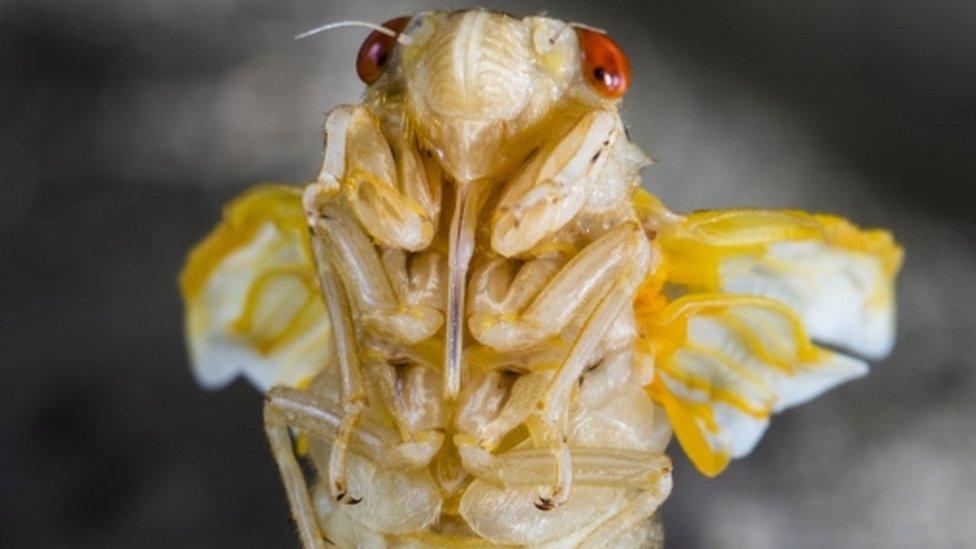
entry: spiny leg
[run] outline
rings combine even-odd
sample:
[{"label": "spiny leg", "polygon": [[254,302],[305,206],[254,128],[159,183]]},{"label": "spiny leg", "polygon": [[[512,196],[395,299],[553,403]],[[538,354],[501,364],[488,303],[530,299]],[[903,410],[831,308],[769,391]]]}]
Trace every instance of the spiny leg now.
[{"label": "spiny leg", "polygon": [[[530,418],[530,425],[536,428],[538,438],[544,439],[555,453],[557,467],[567,467],[565,425],[569,409],[571,395],[588,366],[610,360],[621,359],[629,362],[629,354],[619,358],[620,350],[630,346],[630,335],[610,337],[611,328],[627,321],[632,313],[632,302],[634,294],[650,266],[651,249],[642,232],[635,228],[636,234],[625,249],[627,259],[612,271],[612,285],[605,293],[597,294],[598,303],[582,324],[565,361],[557,371]],[[553,488],[553,498],[540,498],[544,506],[557,505],[567,499],[569,486],[563,481],[572,477],[564,470],[557,468],[557,483]]]},{"label": "spiny leg", "polygon": [[[330,454],[329,466],[332,495],[342,502],[357,503],[359,499],[346,494],[345,455],[349,439],[366,404],[362,380],[360,351],[353,336],[352,317],[360,320],[361,332],[374,332],[377,337],[397,343],[413,343],[431,336],[443,322],[443,314],[432,305],[430,285],[439,277],[439,263],[434,256],[417,258],[418,273],[407,273],[407,257],[401,250],[385,249],[382,258],[359,222],[350,215],[318,184],[312,184],[305,191],[304,204],[314,236],[313,245],[320,277],[337,338],[342,337],[346,353],[340,351],[340,372],[343,378],[345,420]],[[424,452],[419,448],[413,456],[404,459],[420,459]]]},{"label": "spiny leg", "polygon": [[[481,340],[489,340],[493,347],[506,348],[505,336],[523,333],[513,327],[543,326],[548,318],[547,331],[540,331],[543,336],[563,329],[581,315],[587,315],[567,357],[537,401],[520,403],[526,416],[530,411],[529,424],[537,441],[550,447],[556,466],[556,478],[549,496],[541,496],[537,505],[540,509],[550,509],[566,500],[571,482],[571,463],[569,459],[564,426],[571,391],[587,366],[597,359],[596,350],[611,324],[627,310],[634,291],[646,272],[650,262],[650,248],[643,234],[635,224],[628,223],[612,230],[589,245],[564,267],[540,293],[521,316],[509,314],[487,317],[484,305],[470,320],[471,331]],[[492,282],[480,281],[481,286],[490,286]]]},{"label": "spiny leg", "polygon": [[556,463],[556,479],[549,496],[540,496],[537,506],[541,509],[550,509],[566,501],[572,480],[571,462],[568,456],[569,448],[566,440],[565,425],[572,390],[588,364],[592,364],[597,355],[602,339],[618,316],[628,310],[632,292],[622,281],[616,285],[601,301],[587,321],[575,342],[566,361],[557,371],[530,418],[530,423],[535,429],[540,439],[549,446]]}]

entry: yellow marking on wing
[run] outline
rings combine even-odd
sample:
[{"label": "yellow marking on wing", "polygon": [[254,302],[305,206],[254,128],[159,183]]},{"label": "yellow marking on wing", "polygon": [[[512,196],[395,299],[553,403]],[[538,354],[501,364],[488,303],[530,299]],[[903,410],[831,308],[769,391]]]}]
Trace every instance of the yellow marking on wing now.
[{"label": "yellow marking on wing", "polygon": [[299,188],[275,184],[263,184],[246,191],[225,206],[222,221],[205,239],[194,246],[189,253],[185,266],[180,276],[180,287],[185,299],[194,299],[199,295],[211,273],[226,256],[250,242],[265,222],[273,222],[280,231],[297,231],[304,235],[302,239],[310,261],[312,257],[306,222],[301,205],[301,192]]},{"label": "yellow marking on wing", "polygon": [[[771,412],[771,408],[767,406],[757,406],[749,402],[747,398],[732,390],[715,386],[711,381],[702,377],[689,373],[676,364],[673,358],[667,358],[658,363],[660,370],[692,390],[701,392],[708,396],[712,401],[722,402],[758,419],[767,419]],[[727,357],[720,357],[712,351],[710,354],[718,358],[727,366],[733,367],[740,374],[743,368],[731,363]],[[765,383],[756,379],[754,375],[749,375],[760,387],[764,387]]]},{"label": "yellow marking on wing", "polygon": [[730,460],[730,454],[714,450],[703,433],[703,429],[713,433],[718,432],[718,426],[715,422],[713,410],[707,405],[682,399],[672,393],[658,376],[647,388],[651,398],[665,409],[676,436],[683,449],[698,470],[707,476],[714,477],[726,468]]},{"label": "yellow marking on wing", "polygon": [[[736,423],[743,421],[766,423],[781,396],[766,376],[778,376],[789,380],[799,373],[800,368],[814,369],[830,356],[811,343],[799,317],[783,303],[760,296],[709,293],[684,295],[662,306],[658,281],[649,280],[642,286],[635,301],[635,312],[641,335],[637,348],[653,355],[657,374],[647,389],[653,400],[664,407],[682,447],[699,470],[709,476],[714,476],[727,466],[736,437]],[[689,323],[696,318],[707,318],[724,331],[704,332],[718,338],[711,342],[690,340]],[[732,358],[723,347],[732,343],[747,353],[747,358]],[[742,415],[715,416],[713,407],[721,403]],[[778,341],[775,337],[780,334],[789,341]]]},{"label": "yellow marking on wing", "polygon": [[[281,266],[261,273],[248,290],[240,316],[231,323],[230,328],[235,332],[250,339],[257,350],[263,354],[269,354],[277,346],[300,334],[307,326],[309,315],[320,301],[318,286],[314,271],[307,265],[299,264]],[[295,278],[302,284],[307,292],[305,299],[286,323],[276,333],[262,334],[255,332],[255,316],[258,311],[262,294],[270,285],[281,278]]]},{"label": "yellow marking on wing", "polygon": [[263,388],[276,383],[294,384],[301,378],[312,374],[323,365],[330,339],[328,318],[318,285],[307,224],[302,207],[302,194],[300,188],[267,184],[245,191],[225,207],[222,220],[189,254],[180,278],[180,286],[186,308],[186,333],[195,372],[203,385],[220,386],[241,372]]},{"label": "yellow marking on wing", "polygon": [[880,229],[860,229],[848,220],[836,216],[824,214],[816,214],[812,216],[820,224],[826,242],[848,250],[865,253],[879,258],[885,272],[889,276],[894,276],[901,267],[904,257],[904,249],[896,243],[890,232]]},{"label": "yellow marking on wing", "polygon": [[684,221],[664,227],[657,236],[669,270],[669,281],[699,289],[716,289],[720,287],[719,266],[724,259],[733,256],[754,254],[758,257],[764,256],[771,244],[788,241],[817,241],[849,251],[870,255],[879,259],[887,276],[894,276],[902,263],[903,251],[894,241],[890,233],[878,229],[862,230],[847,220],[834,216],[790,210],[730,209],[695,212],[687,216]]}]

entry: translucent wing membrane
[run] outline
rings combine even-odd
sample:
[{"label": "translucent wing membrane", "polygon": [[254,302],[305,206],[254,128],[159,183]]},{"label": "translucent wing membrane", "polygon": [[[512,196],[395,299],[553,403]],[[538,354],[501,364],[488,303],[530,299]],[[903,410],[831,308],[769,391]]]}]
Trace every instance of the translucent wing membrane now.
[{"label": "translucent wing membrane", "polygon": [[657,237],[665,257],[668,281],[695,291],[712,291],[766,296],[785,303],[795,310],[814,339],[874,358],[886,355],[893,344],[895,315],[894,278],[902,260],[902,251],[887,231],[859,229],[847,221],[833,216],[808,214],[803,212],[738,209],[697,212],[691,214],[681,222],[664,228]]},{"label": "translucent wing membrane", "polygon": [[703,473],[712,477],[722,471],[730,459],[748,455],[765,430],[772,413],[803,402],[842,382],[867,373],[867,367],[863,362],[810,344],[797,316],[781,303],[763,297],[716,294],[697,294],[679,298],[657,312],[639,312],[639,321],[649,335],[656,366],[656,375],[649,392],[666,410],[679,440],[689,457]]},{"label": "translucent wing membrane", "polygon": [[657,375],[648,389],[654,400],[666,409],[679,442],[699,470],[712,477],[722,471],[730,460],[748,454],[766,429],[771,414],[814,397],[840,383],[867,373],[864,362],[814,345],[810,338],[875,358],[886,354],[892,345],[895,312],[893,283],[903,254],[886,231],[862,231],[841,218],[792,211],[724,210],[697,212],[683,218],[668,211],[652,196],[640,191],[636,200],[645,228],[655,234],[655,243],[663,258],[660,268],[640,292],[634,305],[643,336],[638,346],[653,356]]},{"label": "translucent wing membrane", "polygon": [[330,327],[317,282],[299,188],[264,184],[242,194],[226,207],[221,223],[190,252],[180,279],[180,287],[186,304],[185,328],[194,373],[201,385],[211,388],[221,387],[241,374],[263,390],[277,384],[294,386],[309,378],[325,364],[328,358]]}]

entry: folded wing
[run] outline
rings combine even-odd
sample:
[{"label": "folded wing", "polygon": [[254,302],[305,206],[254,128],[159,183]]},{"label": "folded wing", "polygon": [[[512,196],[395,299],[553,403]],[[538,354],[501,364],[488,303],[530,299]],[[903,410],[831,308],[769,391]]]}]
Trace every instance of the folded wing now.
[{"label": "folded wing", "polygon": [[180,278],[180,288],[185,304],[185,328],[193,371],[199,383],[206,388],[219,388],[242,374],[262,390],[277,384],[295,386],[308,379],[327,363],[331,334],[324,303],[320,295],[310,248],[308,231],[302,210],[300,188],[277,185],[262,185],[245,192],[226,206],[221,223],[190,252]]},{"label": "folded wing", "polygon": [[711,476],[723,470],[730,459],[746,455],[762,436],[773,413],[808,400],[838,384],[867,372],[866,363],[813,344],[812,340],[869,357],[885,356],[894,342],[894,279],[902,260],[902,251],[885,230],[861,230],[842,218],[798,212],[742,209],[707,211],[681,216],[669,212],[653,197],[641,192],[636,199],[646,228],[655,234],[654,244],[664,259],[657,273],[643,288],[635,305],[643,336],[642,344],[654,355],[656,377],[647,390],[667,411],[680,443],[700,471]]},{"label": "folded wing", "polygon": [[863,362],[810,344],[798,318],[785,305],[764,297],[717,294],[696,294],[678,298],[659,311],[640,315],[641,326],[649,336],[655,360],[655,377],[649,389],[652,396],[667,412],[678,440],[698,469],[712,477],[723,470],[731,458],[739,458],[749,453],[763,434],[772,414],[810,399],[838,384],[866,373],[868,368]]}]

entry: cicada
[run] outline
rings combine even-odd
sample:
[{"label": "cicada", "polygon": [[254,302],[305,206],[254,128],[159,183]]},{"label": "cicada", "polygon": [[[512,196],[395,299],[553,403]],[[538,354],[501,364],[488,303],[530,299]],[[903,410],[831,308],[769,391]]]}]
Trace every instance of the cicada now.
[{"label": "cicada", "polygon": [[335,107],[325,118],[323,159],[316,179],[302,188],[268,184],[248,191],[227,206],[222,223],[190,252],[181,280],[192,369],[202,386],[219,388],[241,373],[265,392],[265,427],[304,546],[453,546],[635,547],[660,545],[662,533],[654,514],[671,491],[671,462],[664,452],[673,434],[696,468],[711,477],[752,450],[773,414],[868,371],[861,358],[886,355],[893,343],[894,283],[903,252],[886,231],[860,229],[842,218],[791,211],[739,209],[674,213],[641,187],[641,171],[650,161],[629,138],[617,109],[632,77],[622,47],[601,30],[537,15],[524,18],[478,9],[398,18],[376,27],[360,49],[356,70],[367,86],[361,103]]}]

